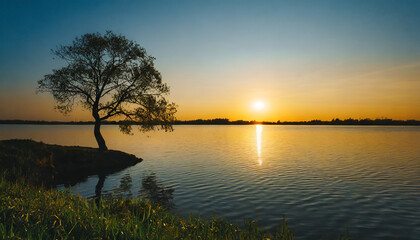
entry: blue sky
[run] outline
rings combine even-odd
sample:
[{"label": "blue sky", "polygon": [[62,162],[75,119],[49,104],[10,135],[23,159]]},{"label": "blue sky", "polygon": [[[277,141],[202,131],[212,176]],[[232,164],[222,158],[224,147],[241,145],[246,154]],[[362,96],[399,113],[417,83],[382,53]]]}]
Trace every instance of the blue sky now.
[{"label": "blue sky", "polygon": [[[419,85],[419,78],[414,76],[419,72],[420,54],[420,1],[380,1],[0,1],[0,94],[11,100],[24,97],[26,102],[37,102],[50,119],[61,119],[58,114],[48,111],[46,105],[52,109],[54,104],[51,98],[34,94],[37,79],[63,64],[53,60],[49,50],[61,44],[69,44],[75,37],[85,33],[112,30],[140,43],[156,60],[156,66],[172,89],[171,99],[180,105],[179,118],[185,119],[218,117],[243,118],[256,118],[301,120],[316,118],[329,118],[334,115],[342,117],[369,117],[420,118],[420,100],[413,93]],[[36,115],[24,115],[26,103],[21,101],[15,107],[0,105],[0,118],[36,118]],[[248,105],[256,99],[265,100],[272,111],[264,113],[252,113]],[[364,97],[362,101],[352,106],[350,98],[364,95],[370,91],[373,97]],[[346,96],[335,105],[330,102],[338,96]],[[385,97],[391,93],[389,88],[399,90],[392,98]],[[381,108],[383,100],[394,108]],[[383,82],[366,76],[382,76]],[[315,107],[309,103],[314,101],[320,108],[307,112]],[[77,113],[75,119],[85,119],[85,115]],[[385,84],[388,88],[375,90],[381,84]],[[361,102],[367,103],[368,107],[362,106]],[[402,85],[398,81],[409,82]],[[362,84],[365,88],[357,88]]]}]

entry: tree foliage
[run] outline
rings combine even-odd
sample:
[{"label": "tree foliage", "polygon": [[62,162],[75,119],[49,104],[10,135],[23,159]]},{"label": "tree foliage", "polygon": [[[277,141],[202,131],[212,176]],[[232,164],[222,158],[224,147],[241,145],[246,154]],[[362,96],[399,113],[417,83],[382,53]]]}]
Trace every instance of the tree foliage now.
[{"label": "tree foliage", "polygon": [[99,125],[101,121],[118,116],[124,120],[120,129],[125,133],[131,133],[131,122],[141,122],[140,128],[145,131],[151,130],[157,127],[166,131],[173,130],[172,123],[175,119],[176,105],[167,101],[165,97],[169,92],[169,88],[162,80],[161,74],[155,69],[154,62],[155,58],[147,54],[145,49],[135,42],[109,31],[102,35],[100,33],[86,34],[76,38],[71,44],[67,46],[60,45],[56,50],[52,50],[53,55],[66,62],[67,66],[54,70],[49,74],[45,75],[43,79],[38,81],[39,91],[51,93],[57,102],[56,108],[65,114],[71,112],[75,104],[79,103],[92,112],[92,116]]}]

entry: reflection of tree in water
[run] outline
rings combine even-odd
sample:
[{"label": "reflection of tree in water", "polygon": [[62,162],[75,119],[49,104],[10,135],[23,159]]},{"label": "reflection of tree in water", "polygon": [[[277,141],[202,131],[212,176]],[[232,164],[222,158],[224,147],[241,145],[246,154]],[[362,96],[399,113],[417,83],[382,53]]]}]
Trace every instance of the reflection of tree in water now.
[{"label": "reflection of tree in water", "polygon": [[131,198],[132,196],[131,188],[132,186],[132,179],[129,173],[127,173],[120,179],[120,183],[119,187],[113,190],[113,194],[112,194],[114,198],[121,198],[119,199],[126,198]]},{"label": "reflection of tree in water", "polygon": [[144,175],[142,178],[142,187],[140,191],[139,192],[141,196],[153,202],[158,204],[167,209],[172,209],[176,206],[173,202],[173,195],[174,189],[167,187],[163,186],[162,184],[157,182],[155,173],[152,173],[148,175]]},{"label": "reflection of tree in water", "polygon": [[[172,209],[176,206],[173,202],[173,195],[174,189],[164,186],[157,181],[155,173],[150,174],[142,176],[142,186],[139,192],[140,196],[150,201],[158,204],[167,209]],[[105,175],[98,175],[98,182],[95,188],[95,192],[96,198],[99,202],[99,198],[108,199],[114,198],[118,199],[129,198],[133,197],[131,189],[133,185],[132,182],[132,178],[128,172],[120,180],[120,184],[118,188],[112,190],[112,192],[105,191],[103,192],[102,190],[106,177]]]},{"label": "reflection of tree in water", "polygon": [[112,190],[112,192],[105,191],[103,192],[102,190],[106,176],[102,175],[97,176],[99,177],[98,182],[95,188],[95,194],[97,199],[100,197],[104,199],[108,199],[115,198],[117,199],[130,198],[132,197],[131,186],[132,188],[132,179],[129,173],[126,173],[120,180],[120,184],[118,188]]}]

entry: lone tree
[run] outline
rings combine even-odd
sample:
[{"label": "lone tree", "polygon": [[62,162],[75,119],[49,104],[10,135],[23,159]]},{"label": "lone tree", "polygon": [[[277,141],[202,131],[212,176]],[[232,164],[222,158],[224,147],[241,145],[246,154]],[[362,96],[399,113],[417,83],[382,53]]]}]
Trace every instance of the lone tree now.
[{"label": "lone tree", "polygon": [[91,111],[92,115],[95,120],[94,134],[100,150],[107,150],[105,141],[100,132],[101,122],[107,119],[120,116],[120,131],[129,134],[132,129],[131,124],[138,121],[143,132],[157,128],[167,131],[173,131],[172,124],[175,119],[176,105],[167,101],[164,97],[170,92],[168,86],[162,82],[161,75],[154,67],[154,58],[148,55],[145,50],[136,43],[108,30],[103,36],[99,33],[87,34],[78,37],[68,46],[59,46],[56,50],[52,50],[52,54],[65,61],[67,66],[53,71],[38,82],[38,91],[43,92],[51,92],[57,103],[56,109],[66,114],[72,111],[75,103],[79,102],[85,108]]}]

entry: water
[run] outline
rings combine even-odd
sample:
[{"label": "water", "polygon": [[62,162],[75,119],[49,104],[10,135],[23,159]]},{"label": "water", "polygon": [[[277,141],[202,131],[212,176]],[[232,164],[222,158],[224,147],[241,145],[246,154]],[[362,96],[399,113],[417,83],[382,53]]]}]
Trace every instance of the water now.
[{"label": "water", "polygon": [[[244,218],[258,219],[265,229],[273,230],[285,216],[299,239],[313,239],[328,238],[348,231],[358,239],[420,239],[420,127],[324,126],[176,126],[173,133],[153,132],[146,134],[137,133],[132,136],[122,135],[116,126],[103,126],[103,133],[109,148],[132,153],[144,159],[143,163],[106,177],[102,191],[103,196],[125,197],[148,196],[166,204],[179,214],[187,216],[191,213],[203,216],[219,215],[240,224]],[[0,125],[0,139],[19,138],[28,138],[49,143],[65,145],[79,145],[96,147],[92,126],[58,126]],[[73,187],[73,191],[87,197],[94,197],[98,176],[91,176],[88,180]]]}]

